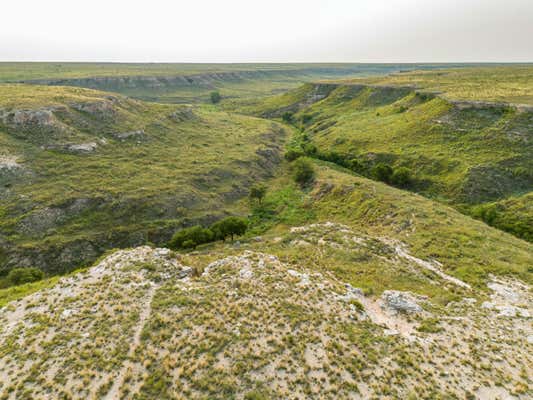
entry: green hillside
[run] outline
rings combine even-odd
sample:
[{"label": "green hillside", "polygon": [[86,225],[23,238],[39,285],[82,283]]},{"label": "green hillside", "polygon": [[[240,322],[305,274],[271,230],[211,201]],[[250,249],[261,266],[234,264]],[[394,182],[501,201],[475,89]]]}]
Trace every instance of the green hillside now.
[{"label": "green hillside", "polygon": [[24,266],[37,266],[51,272],[70,270],[80,264],[92,262],[104,249],[148,242],[165,242],[177,227],[197,221],[209,221],[235,209],[234,202],[247,194],[250,184],[272,175],[279,160],[285,132],[277,123],[205,109],[141,102],[106,93],[76,88],[28,86],[5,86],[0,101],[0,182],[2,186],[1,220],[2,270]]},{"label": "green hillside", "polygon": [[446,69],[431,71],[405,71],[381,77],[353,80],[352,83],[362,83],[378,85],[410,86],[422,90],[441,94],[448,99],[457,100],[502,102],[533,105],[533,66],[529,64],[519,64],[511,66],[491,66],[456,69]]},{"label": "green hillside", "polygon": [[[146,246],[114,252],[95,266],[61,280],[40,285],[47,288],[9,304],[0,318],[0,372],[12,378],[0,388],[2,394],[40,399],[49,395],[78,398],[124,397],[129,399],[234,398],[286,398],[291,395],[313,398],[483,398],[485,393],[511,393],[525,399],[531,392],[528,373],[510,366],[515,362],[530,366],[531,358],[524,335],[529,321],[519,314],[503,318],[497,311],[480,305],[483,300],[500,301],[491,288],[505,287],[521,300],[505,305],[516,313],[528,313],[531,295],[524,284],[532,284],[533,246],[426,198],[363,178],[324,162],[314,162],[315,180],[303,190],[289,178],[290,165],[283,165],[281,175],[270,181],[267,198],[252,211],[264,223],[275,223],[258,238],[252,231],[238,243],[213,243],[186,255]],[[13,296],[9,289],[0,291],[0,299]],[[390,300],[401,294],[405,306]],[[417,309],[393,311],[399,306]],[[52,368],[61,373],[44,374]],[[27,328],[22,321],[32,321]]]},{"label": "green hillside", "polygon": [[[329,84],[308,84],[288,93],[242,107],[242,111],[272,118],[282,117],[300,131],[295,146],[313,157],[336,162],[365,176],[374,177],[377,165],[384,165],[396,170],[401,169],[408,174],[408,181],[396,183],[404,188],[453,205],[457,208],[472,215],[482,215],[474,210],[475,206],[524,195],[533,189],[533,149],[531,139],[533,112],[530,108],[495,103],[457,102],[406,87],[364,85],[360,84]],[[531,237],[530,221],[532,217],[530,207],[515,207],[516,218],[527,222],[519,224],[497,222],[505,217],[493,218],[492,224],[524,238]]]}]

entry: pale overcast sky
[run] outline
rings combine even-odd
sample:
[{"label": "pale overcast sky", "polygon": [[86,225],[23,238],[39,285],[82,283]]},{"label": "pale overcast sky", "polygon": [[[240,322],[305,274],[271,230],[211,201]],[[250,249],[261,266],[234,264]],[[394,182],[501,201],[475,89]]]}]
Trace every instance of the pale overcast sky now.
[{"label": "pale overcast sky", "polygon": [[533,62],[533,0],[228,0],[84,0],[5,0],[1,4],[0,43],[0,61],[93,61],[156,62],[433,62],[503,61]]}]

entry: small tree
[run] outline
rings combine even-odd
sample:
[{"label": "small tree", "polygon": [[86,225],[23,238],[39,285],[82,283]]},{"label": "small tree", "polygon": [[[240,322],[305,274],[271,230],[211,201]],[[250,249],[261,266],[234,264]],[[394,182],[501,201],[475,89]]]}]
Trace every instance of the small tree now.
[{"label": "small tree", "polygon": [[231,237],[231,240],[233,240],[235,235],[239,236],[245,233],[247,229],[248,225],[246,219],[238,217],[227,217],[215,223],[210,227],[217,239],[225,240],[227,237]]},{"label": "small tree", "polygon": [[314,179],[315,173],[314,169],[311,163],[307,160],[303,158],[299,158],[293,162],[292,167],[292,171],[294,180],[298,183],[303,186],[309,183]]},{"label": "small tree", "polygon": [[391,180],[393,173],[393,169],[389,165],[382,163],[378,163],[377,165],[372,168],[371,173],[374,178],[375,179],[384,182],[389,183]]},{"label": "small tree", "polygon": [[19,268],[15,268],[9,271],[7,276],[7,280],[13,285],[19,285],[32,282],[38,281],[44,278],[44,272],[38,268],[32,267],[21,267]]},{"label": "small tree", "polygon": [[210,95],[211,102],[214,104],[216,104],[220,102],[222,97],[218,91],[213,91],[215,92],[211,92]]},{"label": "small tree", "polygon": [[412,181],[411,172],[408,168],[404,167],[400,167],[395,170],[391,178],[391,182],[395,185],[400,187],[404,187],[409,185]]},{"label": "small tree", "polygon": [[192,227],[183,229],[175,233],[172,238],[168,244],[169,248],[176,249],[195,248],[199,245],[212,241],[214,236],[212,230],[204,228],[200,226],[194,226]]},{"label": "small tree", "polygon": [[259,204],[261,204],[266,194],[267,188],[263,185],[259,184],[251,187],[250,191],[249,196],[250,201],[254,201],[257,200]]}]

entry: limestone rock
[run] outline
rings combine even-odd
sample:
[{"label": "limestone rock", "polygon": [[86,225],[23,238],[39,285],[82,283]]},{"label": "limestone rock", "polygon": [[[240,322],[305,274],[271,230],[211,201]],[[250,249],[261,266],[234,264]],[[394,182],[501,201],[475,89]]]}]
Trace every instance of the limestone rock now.
[{"label": "limestone rock", "polygon": [[417,303],[417,298],[409,292],[396,291],[392,290],[388,290],[383,292],[381,298],[383,301],[383,307],[387,308],[395,312],[416,313],[423,311],[422,307]]}]

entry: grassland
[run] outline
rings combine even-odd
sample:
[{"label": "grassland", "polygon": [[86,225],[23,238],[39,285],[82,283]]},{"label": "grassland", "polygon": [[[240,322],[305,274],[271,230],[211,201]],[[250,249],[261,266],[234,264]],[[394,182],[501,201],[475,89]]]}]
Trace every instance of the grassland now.
[{"label": "grassland", "polygon": [[[406,87],[374,86],[358,84],[341,84],[324,83],[305,85],[296,90],[261,101],[228,104],[249,113],[277,119],[288,112],[291,116],[291,122],[300,132],[297,146],[316,151],[315,156],[328,159],[336,158],[348,163],[357,162],[357,172],[370,177],[373,166],[382,163],[397,168],[404,167],[410,170],[413,178],[408,189],[455,206],[463,212],[479,216],[475,206],[516,197],[526,199],[533,186],[533,150],[530,139],[533,114],[530,110],[501,104],[455,103],[445,98]],[[531,208],[525,205],[513,208],[517,213],[515,218],[526,222],[503,224],[504,216],[492,219],[491,223],[525,238],[530,237]],[[503,211],[504,206],[496,208]]]},{"label": "grassland", "polygon": [[[284,172],[270,182],[267,198],[252,213],[274,223],[258,239],[253,231],[238,244],[214,243],[184,255],[147,247],[122,250],[103,259],[96,267],[58,281],[53,286],[9,304],[0,316],[0,374],[10,378],[0,389],[6,399],[60,397],[85,398],[110,396],[131,399],[167,399],[344,398],[480,398],[508,393],[525,400],[532,390],[527,368],[532,362],[526,337],[529,328],[528,318],[498,316],[496,311],[480,306],[481,300],[498,298],[485,286],[495,282],[516,291],[519,301],[513,307],[523,313],[530,309],[530,292],[522,282],[531,285],[532,245],[471,219],[431,200],[359,176],[328,163],[312,161],[317,173],[314,183],[306,188],[297,187]],[[383,290],[409,290],[423,310],[417,313],[389,313]],[[461,279],[472,287],[460,285],[449,277]],[[427,264],[437,267],[444,275],[428,269]]]},{"label": "grassland", "polygon": [[[527,231],[531,214],[531,112],[503,105],[455,104],[448,99],[408,88],[328,83],[308,84],[273,98],[242,98],[264,95],[273,82],[231,82],[221,106],[190,106],[143,102],[111,93],[72,87],[5,84],[0,100],[0,272],[16,266],[39,266],[54,276],[91,263],[106,250],[116,247],[92,267],[62,277],[52,276],[39,282],[0,289],[0,394],[3,399],[87,398],[166,399],[370,398],[435,399],[514,397],[521,400],[531,398],[531,298],[533,245],[500,229]],[[214,242],[180,254],[153,246],[165,243],[176,229],[197,223],[207,225],[226,214],[248,215],[250,230],[235,242]],[[413,176],[405,190],[365,177],[379,163],[408,168]],[[281,156],[286,149],[307,152],[316,176],[304,187],[293,181],[292,164]],[[266,197],[259,203],[246,200],[251,185],[258,182],[267,185]],[[205,88],[169,89],[167,95],[192,98],[204,96]],[[387,296],[402,294],[418,311],[397,310]],[[357,168],[343,168],[342,161],[356,159]],[[473,213],[499,229],[465,215]],[[318,159],[335,158],[337,164]]]},{"label": "grassland", "polygon": [[[175,103],[207,102],[211,91],[218,90],[225,99],[250,99],[268,96],[298,87],[301,83],[327,79],[342,79],[383,75],[393,72],[407,71],[415,69],[430,70],[443,67],[443,64],[350,64],[344,63],[327,64],[323,63],[271,64],[156,64],[84,63],[0,63],[0,82],[24,82],[38,84],[81,87],[114,92],[148,101]],[[473,67],[467,64],[448,64],[445,66],[458,68]]]},{"label": "grassland", "polygon": [[328,71],[334,75],[335,71],[350,70],[356,73],[362,72],[368,74],[384,73],[401,69],[426,68],[441,68],[445,66],[467,66],[467,64],[372,64],[350,63],[268,63],[261,64],[247,63],[240,64],[236,63],[227,64],[199,63],[92,63],[28,62],[1,62],[0,67],[0,82],[15,82],[28,80],[88,78],[121,76],[125,77],[146,76],[170,76],[228,72],[257,71],[280,71],[317,70]]},{"label": "grassland", "polygon": [[86,89],[16,85],[7,87],[1,103],[4,108],[0,130],[1,156],[6,168],[2,169],[2,221],[3,261],[10,260],[2,269],[33,264],[56,272],[74,268],[76,264],[89,262],[106,248],[143,243],[147,241],[162,243],[179,226],[212,219],[235,210],[234,201],[248,194],[247,189],[252,183],[273,175],[285,135],[281,127],[271,122],[207,109],[145,103]]},{"label": "grassland", "polygon": [[512,66],[463,68],[459,69],[448,69],[432,71],[411,71],[396,73],[383,77],[357,79],[350,82],[354,83],[362,83],[380,85],[409,86],[422,90],[441,94],[446,98],[452,100],[485,101],[533,105],[533,66],[529,64]]}]

